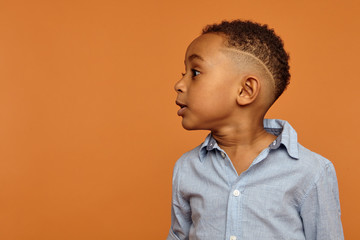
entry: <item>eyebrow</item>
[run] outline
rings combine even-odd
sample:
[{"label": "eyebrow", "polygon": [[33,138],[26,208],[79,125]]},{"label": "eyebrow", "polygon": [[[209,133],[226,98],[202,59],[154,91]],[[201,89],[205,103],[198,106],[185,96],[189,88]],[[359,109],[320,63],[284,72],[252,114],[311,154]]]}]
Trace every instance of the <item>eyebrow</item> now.
[{"label": "eyebrow", "polygon": [[193,54],[189,56],[188,59],[190,61],[194,59],[198,59],[202,61],[204,61],[204,60],[201,56],[196,54]]}]

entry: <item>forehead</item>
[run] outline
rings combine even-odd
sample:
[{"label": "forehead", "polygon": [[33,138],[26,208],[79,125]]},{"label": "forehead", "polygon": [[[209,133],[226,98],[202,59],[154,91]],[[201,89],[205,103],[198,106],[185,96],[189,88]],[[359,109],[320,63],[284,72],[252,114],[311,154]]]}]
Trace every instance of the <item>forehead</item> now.
[{"label": "forehead", "polygon": [[226,39],[222,36],[218,34],[209,33],[201,35],[192,41],[191,43],[188,47],[186,53],[185,60],[187,60],[193,55],[197,55],[203,58],[211,58],[216,57],[219,55],[223,55],[222,51],[220,51],[227,47],[225,47],[225,45]]}]

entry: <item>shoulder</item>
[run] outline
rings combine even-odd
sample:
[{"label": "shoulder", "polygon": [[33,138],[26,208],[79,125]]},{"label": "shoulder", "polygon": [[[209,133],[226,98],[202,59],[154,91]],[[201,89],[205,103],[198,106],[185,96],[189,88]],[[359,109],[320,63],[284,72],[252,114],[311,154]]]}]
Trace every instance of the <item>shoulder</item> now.
[{"label": "shoulder", "polygon": [[176,162],[174,168],[174,172],[179,171],[179,169],[183,169],[189,167],[197,162],[200,162],[200,152],[202,145],[201,143],[200,145],[183,154]]},{"label": "shoulder", "polygon": [[298,162],[301,167],[303,171],[303,183],[307,183],[303,186],[306,186],[305,191],[305,196],[314,189],[321,188],[329,184],[337,187],[337,179],[335,169],[333,164],[331,161],[317,153],[314,152],[306,148],[299,144],[299,157]]},{"label": "shoulder", "polygon": [[333,166],[332,162],[326,158],[321,155],[306,148],[300,144],[298,144],[299,148],[299,156],[298,160],[300,165],[305,168],[311,173],[317,175],[315,174],[319,174],[324,171],[328,168]]},{"label": "shoulder", "polygon": [[183,154],[176,162],[173,171],[173,177],[172,179],[173,189],[175,192],[182,193],[182,195],[186,195],[183,193],[183,189],[186,188],[185,186],[192,182],[196,181],[194,172],[200,163],[200,159],[199,155],[202,144]]},{"label": "shoulder", "polygon": [[282,179],[275,184],[280,186],[287,194],[291,194],[296,205],[300,208],[309,195],[311,193],[319,188],[324,189],[330,186],[336,186],[336,176],[334,167],[331,161],[321,155],[306,148],[297,142],[297,157],[293,158],[281,148],[281,155],[275,155],[275,161],[271,162],[271,169],[277,169],[274,172],[275,179]]}]

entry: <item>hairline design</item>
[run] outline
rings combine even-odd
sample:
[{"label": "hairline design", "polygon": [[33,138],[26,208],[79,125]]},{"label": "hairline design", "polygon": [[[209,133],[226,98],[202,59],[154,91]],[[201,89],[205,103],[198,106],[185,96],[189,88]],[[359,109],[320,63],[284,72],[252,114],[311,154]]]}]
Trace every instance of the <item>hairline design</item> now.
[{"label": "hairline design", "polygon": [[229,51],[236,52],[236,53],[245,55],[250,57],[257,61],[265,70],[268,75],[269,75],[271,79],[273,84],[275,85],[275,81],[273,75],[263,61],[257,57],[253,54],[248,52],[233,48],[229,47],[224,47],[223,50],[225,51]]}]

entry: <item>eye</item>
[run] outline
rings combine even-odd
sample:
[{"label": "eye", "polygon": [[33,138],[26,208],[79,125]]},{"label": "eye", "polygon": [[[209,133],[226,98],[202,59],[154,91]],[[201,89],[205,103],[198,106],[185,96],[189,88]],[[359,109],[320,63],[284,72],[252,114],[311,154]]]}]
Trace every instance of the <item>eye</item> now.
[{"label": "eye", "polygon": [[194,69],[191,69],[192,75],[192,77],[195,77],[199,75],[200,73],[200,72]]}]

